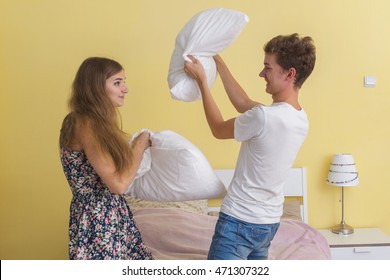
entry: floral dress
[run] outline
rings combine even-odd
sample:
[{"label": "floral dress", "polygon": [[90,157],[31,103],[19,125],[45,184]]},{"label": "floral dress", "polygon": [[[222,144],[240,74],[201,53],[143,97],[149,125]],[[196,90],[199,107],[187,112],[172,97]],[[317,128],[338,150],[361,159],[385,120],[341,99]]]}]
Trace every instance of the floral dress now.
[{"label": "floral dress", "polygon": [[65,148],[61,148],[60,153],[60,157],[64,172],[70,186],[73,195],[70,208],[69,235],[69,258],[72,259],[137,259],[142,260],[153,259],[150,251],[144,243],[137,227],[132,213],[123,195],[112,194],[95,171],[83,152],[71,151]]}]

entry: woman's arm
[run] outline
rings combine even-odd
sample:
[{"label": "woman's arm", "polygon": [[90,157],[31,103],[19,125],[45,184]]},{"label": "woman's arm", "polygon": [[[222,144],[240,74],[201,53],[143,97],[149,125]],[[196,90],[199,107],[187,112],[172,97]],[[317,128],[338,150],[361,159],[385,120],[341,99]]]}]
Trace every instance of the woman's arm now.
[{"label": "woman's arm", "polygon": [[192,62],[185,62],[185,72],[192,78],[196,80],[200,88],[202,96],[202,100],[206,118],[212,133],[216,138],[221,139],[230,139],[234,138],[234,118],[224,121],[221,113],[212,96],[208,86],[207,81],[203,67],[201,63],[196,59],[192,56],[188,56]]},{"label": "woman's arm", "polygon": [[123,194],[128,188],[134,179],[136,175],[141,162],[144,151],[150,146],[149,133],[145,132],[141,133],[138,137],[134,139],[132,146],[133,152],[133,159],[131,167],[122,174],[116,173],[116,167],[110,155],[102,153],[98,147],[98,144],[94,136],[92,128],[88,125],[85,125],[80,131],[80,141],[83,149],[89,161],[99,176],[107,186],[112,193]]},{"label": "woman's arm", "polygon": [[214,58],[217,68],[219,74],[223,83],[225,89],[231,102],[238,112],[243,113],[246,111],[259,104],[259,103],[254,101],[250,99],[246,93],[238,83],[235,79],[222,59],[218,54]]}]

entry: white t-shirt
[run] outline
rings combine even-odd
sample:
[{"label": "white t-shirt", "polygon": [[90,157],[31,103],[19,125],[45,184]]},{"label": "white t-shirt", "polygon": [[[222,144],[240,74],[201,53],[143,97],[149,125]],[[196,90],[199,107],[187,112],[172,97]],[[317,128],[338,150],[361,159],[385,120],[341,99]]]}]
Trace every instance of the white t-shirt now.
[{"label": "white t-shirt", "polygon": [[270,106],[256,106],[236,118],[234,126],[234,136],[237,141],[242,142],[233,178],[228,190],[228,193],[222,202],[221,211],[226,214],[250,223],[263,224],[278,223],[282,214],[284,197],[283,186],[289,170],[292,166],[298,152],[306,137],[308,130],[308,121],[306,113],[303,109],[299,111],[287,103],[275,103]]}]

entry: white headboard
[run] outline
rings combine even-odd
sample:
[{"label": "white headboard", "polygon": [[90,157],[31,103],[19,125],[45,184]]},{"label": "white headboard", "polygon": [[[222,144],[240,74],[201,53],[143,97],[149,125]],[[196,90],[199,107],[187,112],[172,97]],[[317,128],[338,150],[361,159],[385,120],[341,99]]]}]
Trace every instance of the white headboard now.
[{"label": "white headboard", "polygon": [[[298,168],[291,168],[285,184],[284,191],[284,195],[287,197],[301,197],[302,199],[301,212],[302,218],[305,223],[308,223],[308,209],[307,192],[306,169],[307,168],[302,167]],[[215,171],[217,175],[225,185],[225,186],[229,186],[234,173],[234,169],[217,169]]]}]

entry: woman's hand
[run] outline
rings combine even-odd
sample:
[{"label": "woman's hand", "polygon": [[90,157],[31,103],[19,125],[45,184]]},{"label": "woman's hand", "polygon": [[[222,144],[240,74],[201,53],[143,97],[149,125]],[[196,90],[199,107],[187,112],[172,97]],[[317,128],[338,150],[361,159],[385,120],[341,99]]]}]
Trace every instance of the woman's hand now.
[{"label": "woman's hand", "polygon": [[150,135],[148,131],[143,131],[136,137],[134,139],[132,143],[133,150],[134,149],[139,149],[143,152],[144,151],[151,146]]}]

